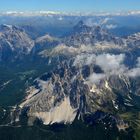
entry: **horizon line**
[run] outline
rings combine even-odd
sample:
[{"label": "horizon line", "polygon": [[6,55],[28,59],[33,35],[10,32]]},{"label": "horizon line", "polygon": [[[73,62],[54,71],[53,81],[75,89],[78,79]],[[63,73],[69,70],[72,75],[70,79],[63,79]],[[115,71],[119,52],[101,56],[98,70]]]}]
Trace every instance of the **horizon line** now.
[{"label": "horizon line", "polygon": [[15,10],[6,10],[8,11],[4,10],[6,11],[0,11],[0,14],[3,15],[23,15],[27,16],[30,15],[28,16],[33,15],[31,16],[36,15],[82,15],[80,16],[84,15],[82,16],[86,15],[84,16],[89,15],[138,15],[140,14],[140,10],[126,10],[110,11],[92,11],[86,12],[86,13],[81,11],[77,11],[73,12],[74,11],[68,12],[69,11],[65,12],[67,11],[61,11],[45,10],[23,10],[25,11],[21,10],[23,11]]}]

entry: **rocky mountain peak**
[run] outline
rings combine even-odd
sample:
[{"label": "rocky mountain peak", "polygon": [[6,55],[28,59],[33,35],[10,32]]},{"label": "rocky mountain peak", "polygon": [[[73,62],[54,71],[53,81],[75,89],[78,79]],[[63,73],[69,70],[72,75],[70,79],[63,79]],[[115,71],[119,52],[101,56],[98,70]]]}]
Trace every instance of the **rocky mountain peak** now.
[{"label": "rocky mountain peak", "polygon": [[78,24],[74,26],[73,31],[76,32],[89,31],[90,31],[91,27],[90,27],[85,24],[84,23],[83,21],[80,21],[77,23]]},{"label": "rocky mountain peak", "polygon": [[135,48],[140,46],[140,32],[133,34],[127,37],[126,41],[128,46],[129,47],[133,48],[131,47]]},{"label": "rocky mountain peak", "polygon": [[15,31],[19,31],[24,32],[24,30],[19,27],[14,25],[13,25],[4,24],[0,25],[0,32],[4,32]]},{"label": "rocky mountain peak", "polygon": [[26,55],[24,54],[29,54],[34,45],[34,41],[26,34],[24,30],[19,28],[20,27],[9,25],[4,24],[0,26],[0,50],[1,48],[0,54],[0,58],[1,56],[0,60],[11,59],[11,56],[13,59],[13,56],[17,58],[19,56]]},{"label": "rocky mountain peak", "polygon": [[86,25],[83,21],[80,21],[73,29],[73,31],[69,36],[64,39],[64,43],[68,46],[73,46],[78,47],[82,45],[86,45],[95,46],[96,43],[105,42],[116,45],[120,45],[121,46],[123,45],[123,41],[119,38],[115,37],[111,34],[107,32],[107,31],[103,29],[99,26],[95,26],[91,27]]}]

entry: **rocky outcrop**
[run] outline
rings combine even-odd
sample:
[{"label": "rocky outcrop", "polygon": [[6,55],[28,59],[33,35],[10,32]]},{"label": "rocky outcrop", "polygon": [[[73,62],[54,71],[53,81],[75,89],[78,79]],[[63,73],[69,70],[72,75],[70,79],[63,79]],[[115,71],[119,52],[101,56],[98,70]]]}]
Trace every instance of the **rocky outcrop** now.
[{"label": "rocky outcrop", "polygon": [[35,45],[33,49],[32,48],[32,53],[34,53],[35,54],[40,52],[44,50],[51,49],[55,47],[60,43],[60,39],[53,37],[47,34],[48,35],[45,35],[36,39],[35,41]]},{"label": "rocky outcrop", "polygon": [[78,47],[82,45],[88,45],[95,46],[95,44],[101,42],[99,43],[107,42],[111,44],[114,44],[120,46],[124,46],[123,40],[119,38],[112,35],[105,30],[103,29],[99,26],[90,27],[86,25],[85,25],[83,21],[80,21],[73,29],[73,31],[69,36],[64,39],[64,44],[66,44],[68,46],[73,46]]},{"label": "rocky outcrop", "polygon": [[23,56],[24,55],[25,55],[29,54],[32,49],[34,45],[34,41],[30,39],[28,35],[21,29],[15,26],[9,25],[1,25],[0,28],[0,60],[9,60],[19,58]]},{"label": "rocky outcrop", "polygon": [[[133,80],[124,74],[120,75],[121,74],[112,74],[101,78],[99,82],[94,83],[89,80],[89,77],[94,73],[98,74],[98,76],[105,73],[103,69],[99,66],[95,65],[93,60],[93,64],[80,66],[74,66],[74,60],[72,59],[68,61],[64,61],[59,65],[57,69],[50,73],[47,73],[41,76],[40,78],[36,79],[33,86],[28,89],[27,95],[24,101],[19,105],[20,109],[20,112],[24,112],[28,117],[28,123],[33,124],[36,119],[42,120],[43,124],[63,123],[67,124],[68,123],[72,123],[76,117],[80,118],[84,118],[85,114],[93,114],[99,110],[106,113],[110,113],[123,110],[127,107],[131,107],[135,105],[133,101],[133,95],[132,90],[134,91],[132,84]],[[135,91],[135,95],[138,94],[136,89]],[[96,79],[98,77],[94,76],[92,77]]]},{"label": "rocky outcrop", "polygon": [[[52,72],[46,73],[36,79],[33,84],[28,90],[25,99],[13,110],[14,118],[20,121],[24,115],[27,117],[28,124],[32,125],[37,119],[45,124],[63,123],[65,124],[73,122],[75,118],[84,120],[84,116],[89,115],[89,116],[99,111],[103,112],[103,114],[114,113],[122,111],[137,105],[133,99],[134,96],[140,96],[140,90],[139,86],[140,84],[139,77],[140,75],[139,52],[135,53],[138,48],[137,42],[135,45],[135,37],[130,37],[129,40],[125,40],[112,36],[100,27],[89,27],[82,22],[78,22],[80,23],[74,27],[74,30],[71,35],[61,40],[55,38],[48,35],[39,38],[35,40],[36,46],[34,47],[34,42],[28,37],[24,31],[14,26],[5,25],[1,26],[0,39],[0,51],[1,59],[7,59],[12,58],[13,54],[17,58],[32,53],[36,55],[48,56],[47,63],[53,67]],[[131,66],[130,64],[129,59],[130,54],[133,57]],[[131,47],[131,41],[136,49],[130,49],[129,44]],[[130,44],[128,43],[131,38]]]}]

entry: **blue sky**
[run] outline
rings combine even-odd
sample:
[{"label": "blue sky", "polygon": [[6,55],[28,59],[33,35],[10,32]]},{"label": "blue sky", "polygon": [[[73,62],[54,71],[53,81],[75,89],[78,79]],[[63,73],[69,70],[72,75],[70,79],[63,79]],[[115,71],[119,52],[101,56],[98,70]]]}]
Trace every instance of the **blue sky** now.
[{"label": "blue sky", "polygon": [[140,10],[140,0],[0,0],[0,11],[11,11],[9,10],[15,11],[13,10],[20,11],[33,11],[44,10],[57,11],[74,12],[78,12],[78,11],[82,12],[89,11],[93,12],[108,11],[120,11],[136,10]]}]

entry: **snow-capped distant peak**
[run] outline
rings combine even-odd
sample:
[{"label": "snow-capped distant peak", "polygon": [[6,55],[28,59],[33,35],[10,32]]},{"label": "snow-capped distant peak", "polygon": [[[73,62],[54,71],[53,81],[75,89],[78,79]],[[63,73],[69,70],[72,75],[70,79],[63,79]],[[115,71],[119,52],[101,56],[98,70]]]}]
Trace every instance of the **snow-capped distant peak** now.
[{"label": "snow-capped distant peak", "polygon": [[85,16],[123,16],[136,15],[140,15],[140,11],[136,10],[138,11],[121,11],[112,13],[112,12],[87,12],[84,13],[80,12],[72,12],[74,13],[69,12],[65,12],[53,11],[42,10],[40,11],[11,11],[1,12],[0,15],[4,15],[15,16],[43,16],[41,15],[46,16],[51,16],[49,15],[53,16],[54,14],[54,16],[58,15],[73,16],[82,16],[80,15]]}]

